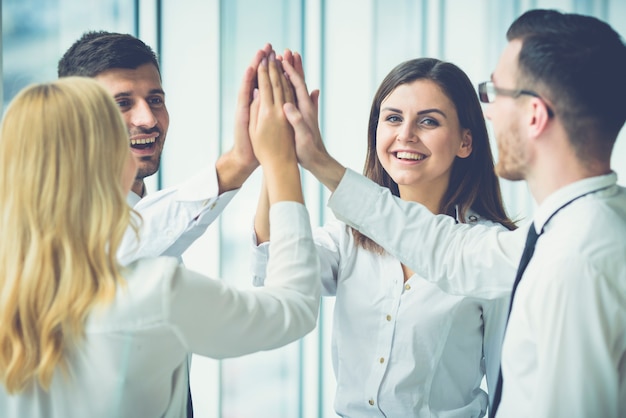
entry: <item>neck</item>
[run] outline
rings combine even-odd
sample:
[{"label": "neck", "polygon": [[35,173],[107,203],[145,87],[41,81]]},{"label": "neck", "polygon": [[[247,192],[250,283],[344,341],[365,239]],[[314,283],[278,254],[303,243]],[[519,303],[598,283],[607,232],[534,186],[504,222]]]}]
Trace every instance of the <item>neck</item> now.
[{"label": "neck", "polygon": [[143,180],[144,179],[136,179],[133,184],[131,191],[141,197],[144,197],[145,193],[145,184]]},{"label": "neck", "polygon": [[[538,153],[542,156],[528,174],[527,179],[530,191],[534,198],[537,204],[541,204],[549,195],[566,186],[573,183],[588,178],[608,174],[611,170],[609,162],[596,161],[590,162],[583,162],[576,156],[574,151],[569,148],[559,150],[557,154],[548,152],[542,153]],[[560,156],[554,159],[555,154]]]},{"label": "neck", "polygon": [[434,214],[439,214],[443,196],[447,188],[447,187],[442,188],[435,185],[431,185],[428,187],[407,187],[399,186],[400,197],[402,200],[416,202],[421,204],[431,211]]}]

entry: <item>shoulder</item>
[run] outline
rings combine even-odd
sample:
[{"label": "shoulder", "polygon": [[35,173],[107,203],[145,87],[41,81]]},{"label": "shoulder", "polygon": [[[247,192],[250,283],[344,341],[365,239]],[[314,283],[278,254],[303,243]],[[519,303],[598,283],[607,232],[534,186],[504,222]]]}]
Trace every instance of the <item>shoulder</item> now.
[{"label": "shoulder", "polygon": [[598,256],[612,254],[619,256],[626,256],[626,199],[626,193],[622,193],[618,199],[591,198],[583,198],[562,209],[545,225],[546,241],[550,241],[561,246],[570,247],[574,251],[592,258]]},{"label": "shoulder", "polygon": [[121,273],[125,279],[124,283],[118,286],[114,300],[100,308],[96,308],[90,318],[87,329],[93,331],[133,330],[148,326],[154,326],[165,321],[164,304],[164,289],[168,288],[179,267],[179,263],[177,259],[171,257],[143,258],[123,267]]},{"label": "shoulder", "polygon": [[174,257],[164,257],[143,258],[136,261],[125,267],[122,273],[129,282],[136,278],[141,278],[141,280],[145,280],[151,277],[166,276],[172,275],[176,269],[180,264],[179,260]]}]

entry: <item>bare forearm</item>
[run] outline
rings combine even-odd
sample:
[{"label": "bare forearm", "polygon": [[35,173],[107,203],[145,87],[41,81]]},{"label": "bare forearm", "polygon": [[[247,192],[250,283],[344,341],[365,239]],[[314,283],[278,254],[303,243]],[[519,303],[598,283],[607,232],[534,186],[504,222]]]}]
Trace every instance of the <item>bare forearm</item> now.
[{"label": "bare forearm", "polygon": [[270,240],[269,210],[270,206],[265,176],[264,177],[254,221],[254,227],[256,236],[257,244],[261,244]]},{"label": "bare forearm", "polygon": [[219,194],[232,190],[240,188],[256,168],[259,164],[255,160],[252,164],[242,162],[235,156],[233,151],[231,150],[220,156],[216,163],[216,167],[219,190],[218,191]]},{"label": "bare forearm", "polygon": [[326,187],[332,192],[334,192],[341,180],[345,172],[346,168],[331,156],[327,153],[321,153],[305,168],[309,171]]},{"label": "bare forearm", "polygon": [[264,176],[268,192],[268,201],[270,205],[280,201],[292,201],[304,203],[300,179],[300,173],[295,158],[295,153],[293,163],[287,162],[272,162],[264,166]]}]

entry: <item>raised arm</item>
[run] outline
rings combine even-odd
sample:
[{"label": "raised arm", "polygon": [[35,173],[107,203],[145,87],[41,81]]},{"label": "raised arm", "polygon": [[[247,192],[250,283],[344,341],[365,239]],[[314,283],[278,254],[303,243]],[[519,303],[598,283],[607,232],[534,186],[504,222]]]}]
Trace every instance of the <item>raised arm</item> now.
[{"label": "raised arm", "polygon": [[[285,102],[294,100],[290,85],[283,75],[273,52],[258,67],[258,90],[251,104],[249,133],[254,154],[263,167],[266,185],[272,241],[270,245],[271,258],[268,264],[265,288],[239,291],[221,281],[209,280],[187,272],[179,279],[186,284],[173,293],[176,299],[174,303],[173,320],[180,327],[184,345],[191,347],[194,352],[218,358],[235,356],[278,347],[301,337],[315,327],[319,305],[320,286],[319,279],[319,261],[314,247],[309,218],[304,206],[292,129],[281,108]],[[206,321],[192,320],[202,316]]]},{"label": "raised arm", "polygon": [[276,60],[275,52],[270,52],[269,57],[262,60],[258,72],[258,79],[259,89],[250,108],[250,125],[249,130],[254,154],[263,167],[265,182],[267,186],[269,205],[282,201],[295,201],[304,204],[295,149],[293,129],[285,117],[282,108],[285,103],[293,103],[294,98],[291,86],[286,78],[282,75],[280,62]]},{"label": "raised arm", "polygon": [[136,203],[131,203],[142,218],[141,226],[138,238],[130,228],[118,252],[118,259],[124,266],[140,258],[166,255],[180,258],[193,242],[202,235],[228,204],[238,189],[259,164],[253,153],[248,132],[249,116],[249,109],[257,78],[256,74],[260,61],[271,51],[271,44],[266,44],[264,48],[258,51],[245,71],[238,97],[236,112],[235,139],[232,149],[220,156],[214,167],[207,168],[183,183],[148,195]]},{"label": "raised arm", "polygon": [[256,238],[256,245],[261,244],[270,240],[269,212],[270,206],[268,193],[266,184],[265,183],[265,179],[263,179],[254,220],[254,227]]},{"label": "raised arm", "polygon": [[245,72],[238,95],[235,116],[234,139],[233,147],[221,156],[216,163],[216,168],[220,193],[240,188],[253,171],[258,167],[259,163],[253,152],[249,134],[250,108],[257,79],[257,70],[262,60],[268,56],[271,50],[271,44],[266,44],[262,50],[258,50]]},{"label": "raised arm", "polygon": [[468,225],[458,225],[448,216],[436,216],[419,203],[403,201],[392,195],[390,191],[344,167],[328,153],[321,138],[317,114],[317,95],[310,95],[302,75],[298,72],[294,60],[294,66],[289,62],[282,63],[295,89],[298,106],[287,103],[284,108],[287,117],[294,128],[297,154],[300,164],[309,171],[332,192],[329,204],[337,218],[371,238],[412,270],[434,282],[448,293],[495,298],[507,295],[511,289],[516,267],[522,252],[525,229],[509,232],[503,232],[493,228],[474,227],[470,232]]},{"label": "raised arm", "polygon": [[296,151],[300,164],[309,171],[332,192],[338,185],[345,171],[345,167],[332,157],[326,149],[321,136],[318,119],[319,90],[315,90],[309,94],[303,75],[301,58],[299,54],[293,53],[293,63],[283,59],[283,66],[295,90],[297,102],[297,107],[291,103],[285,104],[284,111],[296,134]]}]

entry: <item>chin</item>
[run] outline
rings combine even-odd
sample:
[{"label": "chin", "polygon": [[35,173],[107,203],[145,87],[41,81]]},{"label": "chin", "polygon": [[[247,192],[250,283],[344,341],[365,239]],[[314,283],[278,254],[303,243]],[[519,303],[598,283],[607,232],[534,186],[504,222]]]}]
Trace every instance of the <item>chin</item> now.
[{"label": "chin", "polygon": [[136,176],[137,181],[138,180],[142,180],[147,177],[149,177],[153,175],[157,172],[159,167],[157,166],[155,167],[140,167]]},{"label": "chin", "polygon": [[523,175],[518,171],[508,170],[504,168],[497,166],[496,167],[496,175],[501,178],[506,180],[513,181],[520,181],[525,179]]}]

